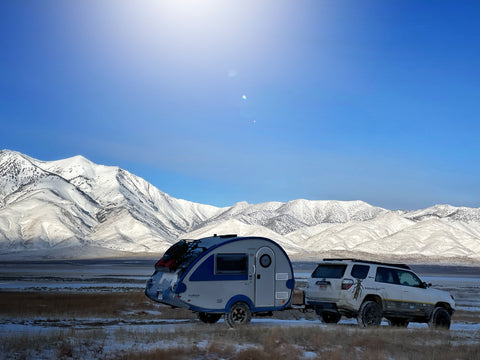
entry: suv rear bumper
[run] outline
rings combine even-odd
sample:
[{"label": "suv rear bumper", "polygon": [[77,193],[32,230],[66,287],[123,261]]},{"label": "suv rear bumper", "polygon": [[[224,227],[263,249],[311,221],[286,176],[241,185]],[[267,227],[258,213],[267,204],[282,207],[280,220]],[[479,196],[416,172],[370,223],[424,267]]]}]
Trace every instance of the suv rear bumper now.
[{"label": "suv rear bumper", "polygon": [[338,312],[338,309],[336,303],[328,302],[313,301],[309,301],[308,304],[309,305],[313,307],[317,312],[320,311],[327,311]]},{"label": "suv rear bumper", "polygon": [[312,307],[315,311],[319,315],[324,312],[331,312],[338,313],[349,318],[357,316],[358,312],[357,310],[343,307],[339,307],[337,303],[333,302],[313,301],[308,301],[308,305]]}]

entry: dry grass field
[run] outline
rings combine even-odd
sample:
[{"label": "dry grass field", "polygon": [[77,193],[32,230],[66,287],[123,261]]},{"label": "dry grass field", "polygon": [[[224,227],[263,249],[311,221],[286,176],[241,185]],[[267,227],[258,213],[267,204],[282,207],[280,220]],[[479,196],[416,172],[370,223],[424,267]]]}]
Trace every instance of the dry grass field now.
[{"label": "dry grass field", "polygon": [[[196,320],[196,315],[185,309],[173,309],[150,301],[142,293],[132,292],[91,293],[37,292],[0,292],[0,322],[2,326],[0,350],[0,359],[40,359],[44,358],[85,359],[299,359],[475,359],[480,352],[479,331],[466,333],[459,331],[435,331],[424,328],[397,329],[385,326],[375,329],[361,329],[353,324],[326,325],[319,323],[313,312],[305,313],[294,310],[275,313],[273,322],[266,321],[254,322],[248,326],[237,329],[230,329],[222,322],[212,325],[206,325]],[[468,323],[480,323],[479,313],[457,311],[453,320]]]}]

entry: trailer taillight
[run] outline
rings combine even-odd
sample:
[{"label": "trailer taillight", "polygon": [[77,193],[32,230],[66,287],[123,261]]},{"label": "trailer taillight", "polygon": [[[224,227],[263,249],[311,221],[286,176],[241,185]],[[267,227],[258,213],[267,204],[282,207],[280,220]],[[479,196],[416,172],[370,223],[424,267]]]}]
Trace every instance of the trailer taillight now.
[{"label": "trailer taillight", "polygon": [[178,268],[178,264],[176,260],[174,259],[172,259],[165,261],[164,257],[155,264],[155,268],[158,272],[160,268],[162,268],[167,267],[169,270],[174,271]]},{"label": "trailer taillight", "polygon": [[164,267],[165,265],[165,260],[164,262],[163,258],[158,261],[157,262],[155,265],[155,267]]},{"label": "trailer taillight", "polygon": [[355,282],[351,279],[345,279],[342,281],[341,288],[343,290],[347,290],[351,288],[354,283]]}]

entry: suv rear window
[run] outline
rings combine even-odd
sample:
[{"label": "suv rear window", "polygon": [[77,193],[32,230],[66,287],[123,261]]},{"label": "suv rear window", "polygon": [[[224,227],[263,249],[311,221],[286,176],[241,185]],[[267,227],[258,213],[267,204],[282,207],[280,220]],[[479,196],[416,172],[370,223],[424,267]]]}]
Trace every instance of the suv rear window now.
[{"label": "suv rear window", "polygon": [[339,264],[320,264],[314,271],[312,274],[312,278],[342,278],[345,272],[347,265]]},{"label": "suv rear window", "polygon": [[367,277],[370,267],[371,266],[363,265],[358,265],[358,264],[353,266],[351,272],[351,276],[357,279],[364,279]]}]

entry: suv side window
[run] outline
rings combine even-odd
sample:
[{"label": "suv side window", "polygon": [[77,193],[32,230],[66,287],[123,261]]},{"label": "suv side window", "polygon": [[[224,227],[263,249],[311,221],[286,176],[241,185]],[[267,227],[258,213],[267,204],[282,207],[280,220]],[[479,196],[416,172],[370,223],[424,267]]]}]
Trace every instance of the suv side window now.
[{"label": "suv side window", "polygon": [[312,278],[333,278],[338,279],[342,278],[345,272],[347,265],[339,264],[320,264],[315,270],[312,274]]},{"label": "suv side window", "polygon": [[376,282],[388,283],[393,284],[400,284],[397,272],[395,269],[380,267],[378,267],[375,279]]},{"label": "suv side window", "polygon": [[357,279],[364,279],[367,277],[370,267],[371,266],[363,265],[359,265],[357,264],[353,266],[351,272],[351,276]]},{"label": "suv side window", "polygon": [[416,287],[422,287],[422,283],[420,279],[414,274],[410,272],[398,270],[398,274],[400,283],[402,285]]}]

